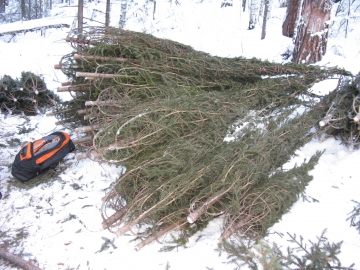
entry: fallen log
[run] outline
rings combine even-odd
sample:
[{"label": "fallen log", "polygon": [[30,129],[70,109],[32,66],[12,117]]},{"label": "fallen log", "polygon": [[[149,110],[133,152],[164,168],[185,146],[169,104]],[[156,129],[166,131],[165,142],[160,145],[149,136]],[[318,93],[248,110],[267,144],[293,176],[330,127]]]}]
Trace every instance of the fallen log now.
[{"label": "fallen log", "polygon": [[0,257],[8,261],[25,270],[41,270],[41,268],[40,268],[16,255],[9,252],[4,249],[0,248]]}]

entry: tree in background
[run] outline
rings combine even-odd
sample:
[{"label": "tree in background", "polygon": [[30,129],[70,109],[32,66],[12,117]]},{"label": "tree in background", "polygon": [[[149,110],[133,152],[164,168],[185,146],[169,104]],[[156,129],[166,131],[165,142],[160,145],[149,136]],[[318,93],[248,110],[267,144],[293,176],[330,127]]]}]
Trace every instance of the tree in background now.
[{"label": "tree in background", "polygon": [[78,0],[78,33],[81,34],[82,34],[83,30],[83,0]]},{"label": "tree in background", "polygon": [[262,30],[261,39],[265,39],[266,34],[266,30],[267,22],[269,18],[270,13],[270,9],[272,1],[270,0],[265,0],[264,7],[263,21]]},{"label": "tree in background", "polygon": [[300,13],[301,0],[288,0],[287,2],[287,6],[286,17],[283,23],[282,28],[282,34],[285,36],[289,37],[293,37],[295,32],[296,24],[297,26],[298,17],[299,11]]},{"label": "tree in background", "polygon": [[257,0],[250,0],[249,5],[249,23],[248,30],[250,30],[254,29],[257,22],[258,22],[259,10],[259,1]]},{"label": "tree in background", "polygon": [[308,64],[315,63],[321,60],[326,51],[328,32],[329,26],[327,22],[330,18],[332,4],[331,0],[304,0],[303,2],[300,20],[297,29],[297,33],[295,38],[293,56],[293,62],[298,63],[303,63]]},{"label": "tree in background", "polygon": [[20,3],[21,14],[21,18],[19,19],[23,20],[26,20],[27,18],[26,7],[25,0],[21,0]]},{"label": "tree in background", "polygon": [[105,13],[106,11],[105,16],[105,26],[108,27],[109,27],[110,23],[110,9],[111,5],[110,0],[106,0],[106,9]]},{"label": "tree in background", "polygon": [[5,0],[0,0],[0,13],[5,13]]},{"label": "tree in background", "polygon": [[120,28],[124,28],[126,21],[127,5],[127,0],[121,0],[121,8],[120,15],[119,26]]}]

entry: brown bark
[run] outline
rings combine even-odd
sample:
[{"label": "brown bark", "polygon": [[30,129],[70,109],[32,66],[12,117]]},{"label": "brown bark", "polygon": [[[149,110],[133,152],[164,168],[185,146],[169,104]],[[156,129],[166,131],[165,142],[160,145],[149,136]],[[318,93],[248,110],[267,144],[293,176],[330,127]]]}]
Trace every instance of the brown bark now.
[{"label": "brown bark", "polygon": [[69,81],[67,82],[62,82],[61,85],[64,86],[70,86],[74,83]]},{"label": "brown bark", "polygon": [[299,24],[295,42],[295,46],[293,54],[293,62],[307,64],[315,63],[321,60],[323,55],[325,55],[326,51],[328,32],[328,26],[327,22],[330,18],[331,7],[332,3],[331,0],[304,0],[301,15],[301,23]]},{"label": "brown bark", "polygon": [[282,34],[285,36],[289,37],[293,37],[294,35],[296,24],[297,19],[298,15],[298,11],[300,7],[301,0],[288,0],[287,6],[286,17],[283,23],[282,28]]},{"label": "brown bark", "polygon": [[9,252],[4,249],[0,248],[0,257],[8,261],[25,270],[41,270],[41,269],[30,262],[27,261],[21,258],[20,257]]}]

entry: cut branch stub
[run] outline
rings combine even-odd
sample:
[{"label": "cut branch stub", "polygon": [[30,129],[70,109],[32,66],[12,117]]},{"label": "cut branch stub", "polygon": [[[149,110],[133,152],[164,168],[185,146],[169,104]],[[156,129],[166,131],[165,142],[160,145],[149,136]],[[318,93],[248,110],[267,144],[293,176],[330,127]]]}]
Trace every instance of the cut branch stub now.
[{"label": "cut branch stub", "polygon": [[80,160],[89,158],[92,159],[97,159],[101,157],[101,154],[95,151],[92,151],[92,152],[84,154],[78,155],[76,156],[76,160]]},{"label": "cut branch stub", "polygon": [[95,78],[93,79],[100,78],[116,78],[121,77],[124,75],[110,74],[97,73],[81,72],[76,72],[76,76],[78,77]]},{"label": "cut branch stub", "polygon": [[85,102],[85,106],[109,106],[122,107],[124,106],[119,105],[117,101],[107,100],[109,101],[87,101]]},{"label": "cut branch stub", "polygon": [[88,60],[93,60],[106,61],[110,61],[123,62],[128,60],[129,59],[123,58],[118,58],[120,57],[114,58],[110,57],[96,56],[84,56],[79,54],[75,54],[74,57],[74,59],[79,60],[87,59]]},{"label": "cut branch stub", "polygon": [[161,230],[154,235],[151,236],[147,238],[143,241],[136,245],[135,249],[138,251],[155,240],[163,236],[169,232],[174,230],[178,227],[183,225],[186,223],[184,223],[181,225],[178,224],[180,223],[174,223],[169,226]]},{"label": "cut branch stub", "polygon": [[88,88],[82,87],[73,87],[70,86],[66,87],[61,87],[57,88],[57,92],[62,92],[77,91],[81,92],[84,91],[89,90]]},{"label": "cut branch stub", "polygon": [[85,126],[77,128],[75,130],[76,133],[86,132],[90,132],[94,130],[98,130],[99,128],[99,126],[98,125],[95,125],[91,126]]},{"label": "cut branch stub", "polygon": [[108,229],[113,224],[123,217],[127,210],[127,209],[128,208],[124,207],[114,213],[109,217],[102,222],[102,226],[104,229]]}]

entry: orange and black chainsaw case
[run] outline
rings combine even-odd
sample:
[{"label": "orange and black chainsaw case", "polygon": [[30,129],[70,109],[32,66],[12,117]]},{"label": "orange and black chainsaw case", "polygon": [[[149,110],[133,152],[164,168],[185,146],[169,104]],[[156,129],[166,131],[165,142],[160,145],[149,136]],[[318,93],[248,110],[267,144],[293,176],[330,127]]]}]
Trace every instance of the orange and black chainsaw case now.
[{"label": "orange and black chainsaw case", "polygon": [[55,168],[58,164],[66,155],[74,150],[75,146],[68,134],[64,132],[55,132],[38,140],[32,142],[28,142],[25,146],[24,145],[16,156],[12,166],[12,175],[22,182],[26,182],[51,168]]}]

